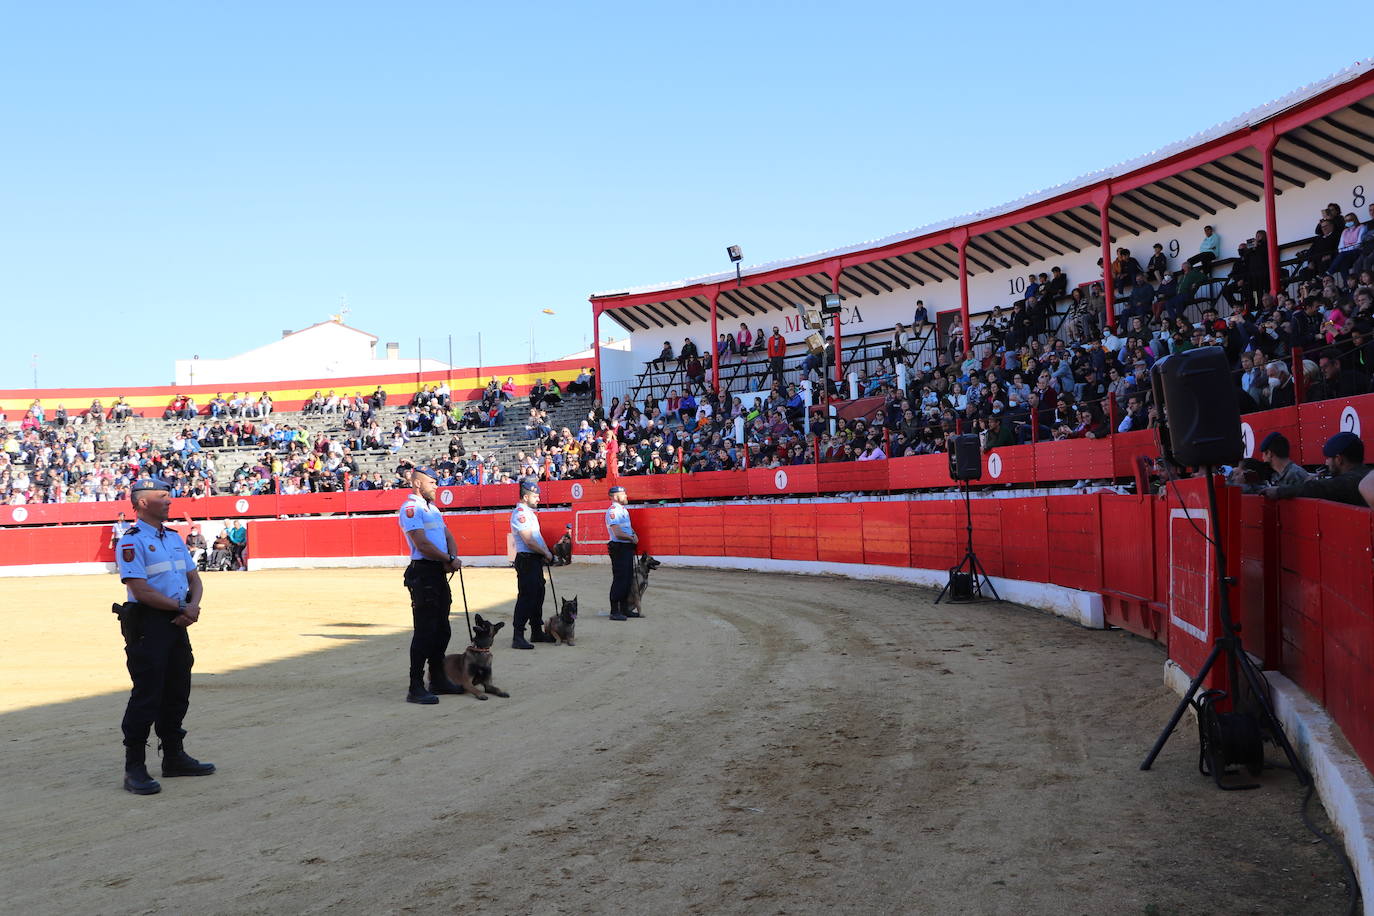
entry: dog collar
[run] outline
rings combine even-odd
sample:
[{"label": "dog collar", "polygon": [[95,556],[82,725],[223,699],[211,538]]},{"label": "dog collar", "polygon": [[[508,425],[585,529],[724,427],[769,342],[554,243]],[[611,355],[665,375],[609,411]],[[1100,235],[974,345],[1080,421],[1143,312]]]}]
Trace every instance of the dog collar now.
[{"label": "dog collar", "polygon": [[490,654],[492,650],[488,647],[480,647],[473,645],[468,646],[468,651],[473,651],[484,654]]}]

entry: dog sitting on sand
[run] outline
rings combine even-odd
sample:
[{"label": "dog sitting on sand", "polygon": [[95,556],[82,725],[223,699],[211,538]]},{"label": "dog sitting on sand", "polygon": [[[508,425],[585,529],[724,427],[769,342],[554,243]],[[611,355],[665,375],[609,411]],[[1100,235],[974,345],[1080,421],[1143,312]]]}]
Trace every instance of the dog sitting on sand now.
[{"label": "dog sitting on sand", "polygon": [[634,569],[630,593],[627,600],[629,606],[628,617],[643,617],[641,601],[644,592],[647,588],[649,573],[663,564],[647,553],[638,556]]},{"label": "dog sitting on sand", "polygon": [[560,599],[562,607],[559,612],[545,622],[545,630],[547,634],[556,644],[563,643],[570,646],[575,645],[574,641],[575,627],[578,610],[578,600],[575,595],[572,599]]},{"label": "dog sitting on sand", "polygon": [[488,696],[509,697],[507,693],[491,682],[492,670],[492,658],[491,647],[498,631],[504,626],[504,622],[490,623],[479,614],[475,616],[472,644],[462,653],[447,655],[444,660],[445,673],[449,681],[459,686],[462,692],[472,694],[477,700],[486,700]]}]

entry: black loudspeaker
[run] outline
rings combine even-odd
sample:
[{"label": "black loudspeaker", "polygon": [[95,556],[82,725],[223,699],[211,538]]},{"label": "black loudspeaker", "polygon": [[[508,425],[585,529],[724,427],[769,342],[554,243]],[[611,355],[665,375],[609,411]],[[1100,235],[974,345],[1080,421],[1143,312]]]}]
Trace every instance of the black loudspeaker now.
[{"label": "black loudspeaker", "polygon": [[1194,349],[1165,357],[1154,364],[1151,371],[1153,388],[1157,407],[1162,406],[1168,436],[1161,436],[1166,458],[1182,466],[1193,467],[1232,465],[1239,463],[1244,454],[1238,399],[1229,363],[1222,348],[1213,346]]},{"label": "black loudspeaker", "polygon": [[973,574],[965,572],[955,572],[951,574],[949,584],[950,600],[955,602],[962,601],[971,601],[973,597]]},{"label": "black loudspeaker", "polygon": [[963,434],[950,437],[948,447],[950,475],[954,481],[973,481],[980,480],[982,475],[982,466],[980,437],[976,434]]}]

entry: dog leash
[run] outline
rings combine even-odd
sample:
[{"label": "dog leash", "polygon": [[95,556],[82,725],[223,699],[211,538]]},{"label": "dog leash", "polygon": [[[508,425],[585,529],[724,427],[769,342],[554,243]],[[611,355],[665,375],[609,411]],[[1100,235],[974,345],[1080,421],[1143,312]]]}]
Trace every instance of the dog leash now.
[{"label": "dog leash", "polygon": [[555,604],[555,613],[557,613],[561,608],[554,584],[554,578],[552,572],[552,566],[550,565],[545,567]]},{"label": "dog leash", "polygon": [[[469,635],[469,641],[470,645],[476,641],[472,629],[465,589],[465,584],[462,573],[462,567],[458,567],[457,574],[459,578],[466,625]],[[449,579],[450,583],[454,573],[450,573]]]}]

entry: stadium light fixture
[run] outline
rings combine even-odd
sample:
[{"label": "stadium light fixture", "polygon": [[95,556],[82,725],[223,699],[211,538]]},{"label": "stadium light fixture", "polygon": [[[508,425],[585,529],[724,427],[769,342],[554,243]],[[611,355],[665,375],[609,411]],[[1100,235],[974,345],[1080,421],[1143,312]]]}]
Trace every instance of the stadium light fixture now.
[{"label": "stadium light fixture", "polygon": [[737,288],[742,285],[742,276],[741,271],[742,251],[740,246],[736,245],[727,246],[726,252],[731,262],[735,265],[737,278]]}]

